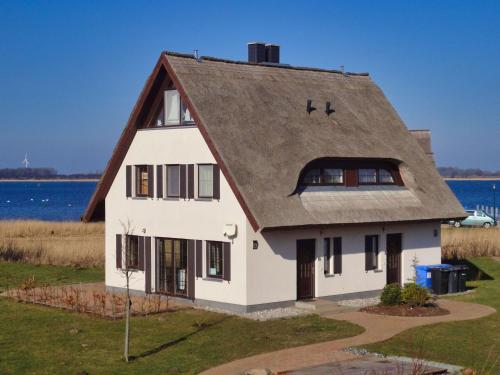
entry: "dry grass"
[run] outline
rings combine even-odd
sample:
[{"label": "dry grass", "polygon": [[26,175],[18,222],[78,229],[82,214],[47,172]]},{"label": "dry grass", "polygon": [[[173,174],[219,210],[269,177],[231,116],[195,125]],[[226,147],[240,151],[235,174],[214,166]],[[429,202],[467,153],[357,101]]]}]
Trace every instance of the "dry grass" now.
[{"label": "dry grass", "polygon": [[488,256],[500,256],[500,229],[496,228],[457,228],[443,227],[442,234],[442,257],[446,259],[462,259],[467,257]]},{"label": "dry grass", "polygon": [[0,260],[27,262],[37,264],[68,265],[82,267],[104,267],[104,223],[56,222],[30,221],[0,221]]}]

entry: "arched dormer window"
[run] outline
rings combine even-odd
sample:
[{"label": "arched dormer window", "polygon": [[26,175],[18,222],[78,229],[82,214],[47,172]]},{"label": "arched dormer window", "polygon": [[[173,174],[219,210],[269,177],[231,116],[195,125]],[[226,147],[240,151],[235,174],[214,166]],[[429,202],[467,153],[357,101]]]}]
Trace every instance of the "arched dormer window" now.
[{"label": "arched dormer window", "polygon": [[395,161],[383,159],[349,159],[321,158],[308,163],[301,173],[298,185],[303,187],[312,186],[349,186],[372,185],[404,185],[400,175],[398,166]]}]

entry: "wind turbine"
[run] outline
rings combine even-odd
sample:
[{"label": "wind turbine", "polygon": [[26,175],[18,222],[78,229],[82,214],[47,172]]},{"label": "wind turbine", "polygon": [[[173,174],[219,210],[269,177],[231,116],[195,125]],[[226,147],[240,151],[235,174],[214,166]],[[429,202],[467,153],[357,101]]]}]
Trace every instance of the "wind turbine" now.
[{"label": "wind turbine", "polygon": [[28,168],[29,164],[28,157],[27,159],[28,154],[26,152],[24,160],[20,163],[24,164],[25,168]]}]

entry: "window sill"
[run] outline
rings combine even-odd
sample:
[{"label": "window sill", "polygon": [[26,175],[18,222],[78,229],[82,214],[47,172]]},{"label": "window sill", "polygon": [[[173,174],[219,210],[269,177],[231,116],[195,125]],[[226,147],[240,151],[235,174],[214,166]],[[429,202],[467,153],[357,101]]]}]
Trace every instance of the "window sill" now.
[{"label": "window sill", "polygon": [[145,196],[132,196],[134,197],[130,197],[134,200],[146,200],[151,197]]},{"label": "window sill", "polygon": [[332,278],[336,276],[335,274],[324,274],[324,277],[327,278]]},{"label": "window sill", "polygon": [[224,281],[222,277],[212,277],[209,276],[202,278],[202,280],[207,281],[223,282]]},{"label": "window sill", "polygon": [[376,269],[372,271],[374,271],[374,273],[381,273],[384,271],[381,269]]}]

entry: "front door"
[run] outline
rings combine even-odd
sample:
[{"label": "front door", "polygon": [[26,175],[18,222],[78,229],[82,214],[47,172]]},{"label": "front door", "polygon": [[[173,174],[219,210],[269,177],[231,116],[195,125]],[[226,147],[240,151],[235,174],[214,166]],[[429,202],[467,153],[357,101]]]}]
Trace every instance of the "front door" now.
[{"label": "front door", "polygon": [[163,294],[175,296],[187,296],[188,286],[188,272],[187,261],[188,257],[187,244],[187,240],[177,239],[158,239],[157,244],[157,292]]},{"label": "front door", "polygon": [[308,239],[306,240],[298,240],[297,243],[297,300],[314,298],[315,280],[314,264],[315,258],[315,239]]},{"label": "front door", "polygon": [[402,242],[402,236],[401,232],[396,234],[388,234],[387,237],[387,283],[397,283],[401,284],[401,264]]}]

